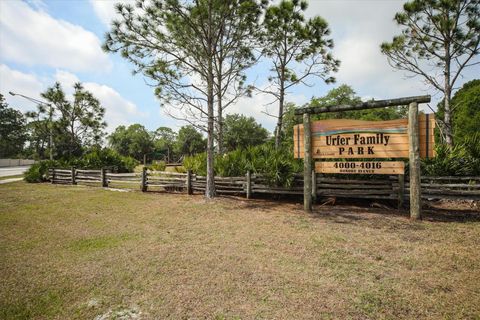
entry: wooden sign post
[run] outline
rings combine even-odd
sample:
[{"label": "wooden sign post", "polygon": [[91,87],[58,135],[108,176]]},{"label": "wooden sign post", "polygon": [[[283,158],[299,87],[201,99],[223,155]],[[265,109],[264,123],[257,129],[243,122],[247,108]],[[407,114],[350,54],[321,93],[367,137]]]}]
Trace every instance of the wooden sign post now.
[{"label": "wooden sign post", "polygon": [[[294,157],[304,159],[304,209],[308,212],[312,210],[312,199],[317,194],[312,185],[315,179],[313,168],[313,158],[326,159],[352,159],[409,158],[410,164],[410,219],[421,219],[420,157],[427,157],[434,156],[434,138],[433,131],[435,124],[433,116],[426,115],[418,116],[418,104],[430,102],[431,97],[427,95],[394,99],[363,102],[356,105],[347,105],[299,108],[295,110],[295,115],[303,115],[303,125],[295,125],[294,130]],[[367,174],[387,174],[404,175],[404,162],[379,161],[367,161],[349,162],[341,161],[316,163],[315,172],[326,173]],[[379,108],[409,105],[408,119],[385,121],[367,121],[338,119],[310,122],[310,114]],[[403,195],[399,195],[400,199],[399,204],[403,202]]]},{"label": "wooden sign post", "polygon": [[310,118],[310,114],[304,112],[303,117],[304,139],[304,202],[304,210],[308,212],[312,211],[312,157],[311,150],[312,152],[311,141],[311,133]]},{"label": "wooden sign post", "polygon": [[414,220],[421,219],[421,189],[420,154],[418,120],[418,103],[413,102],[409,104],[408,121],[409,144],[410,190],[410,217]]}]

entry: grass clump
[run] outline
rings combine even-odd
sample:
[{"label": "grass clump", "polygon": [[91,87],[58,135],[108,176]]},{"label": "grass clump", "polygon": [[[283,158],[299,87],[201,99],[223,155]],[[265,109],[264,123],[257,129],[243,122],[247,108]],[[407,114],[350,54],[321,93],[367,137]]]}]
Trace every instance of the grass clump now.
[{"label": "grass clump", "polygon": [[71,250],[79,252],[90,252],[104,249],[108,249],[116,247],[120,245],[124,242],[132,238],[132,235],[123,234],[125,235],[119,235],[101,236],[95,237],[76,240],[70,242],[69,247]]}]

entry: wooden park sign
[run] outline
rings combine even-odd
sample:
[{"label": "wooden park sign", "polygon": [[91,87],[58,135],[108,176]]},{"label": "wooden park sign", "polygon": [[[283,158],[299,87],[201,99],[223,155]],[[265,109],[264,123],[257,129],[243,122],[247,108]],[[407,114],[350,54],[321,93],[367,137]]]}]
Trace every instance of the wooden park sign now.
[{"label": "wooden park sign", "polygon": [[[309,213],[312,209],[312,201],[316,191],[313,187],[315,180],[314,172],[365,173],[361,170],[371,170],[371,174],[381,174],[404,170],[398,162],[382,162],[370,161],[358,162],[352,161],[347,163],[344,159],[356,159],[409,158],[409,171],[410,215],[412,219],[421,219],[421,186],[420,157],[429,157],[434,156],[434,137],[433,132],[435,125],[433,115],[418,115],[418,104],[430,102],[431,97],[427,95],[384,100],[368,101],[353,105],[337,105],[317,107],[306,107],[295,109],[295,115],[303,116],[303,124],[294,127],[294,157],[304,159],[304,209]],[[385,121],[337,120],[327,120],[311,122],[310,118],[312,114],[401,106],[408,105],[408,119]],[[315,166],[317,170],[313,171],[313,159],[343,159],[336,162],[321,162]]]},{"label": "wooden park sign", "polygon": [[[374,158],[409,158],[408,120],[404,119],[384,121],[369,121],[341,119],[315,121],[311,122],[312,159],[330,159],[337,158],[350,159],[361,158],[365,159]],[[420,157],[425,158],[434,156],[434,136],[435,120],[433,114],[420,114],[419,120]],[[303,124],[294,126],[294,158],[304,158],[304,135]]]}]

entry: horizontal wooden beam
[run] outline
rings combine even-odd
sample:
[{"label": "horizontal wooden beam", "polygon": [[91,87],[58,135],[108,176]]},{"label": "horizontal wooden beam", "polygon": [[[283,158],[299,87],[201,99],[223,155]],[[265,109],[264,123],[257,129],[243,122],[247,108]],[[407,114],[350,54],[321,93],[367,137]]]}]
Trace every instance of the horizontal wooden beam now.
[{"label": "horizontal wooden beam", "polygon": [[423,96],[415,96],[392,99],[382,100],[373,100],[364,102],[354,105],[336,105],[316,107],[307,107],[295,109],[295,115],[301,115],[306,113],[311,114],[317,114],[331,112],[335,112],[357,110],[370,109],[387,107],[394,106],[399,106],[408,105],[413,102],[420,103],[427,103],[431,101],[431,95],[425,95]]}]

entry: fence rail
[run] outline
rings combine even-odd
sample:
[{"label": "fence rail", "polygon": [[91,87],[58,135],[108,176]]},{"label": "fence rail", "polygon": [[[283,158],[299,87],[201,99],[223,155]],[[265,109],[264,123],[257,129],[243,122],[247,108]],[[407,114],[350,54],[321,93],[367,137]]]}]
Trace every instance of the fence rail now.
[{"label": "fence rail", "polygon": [[[176,173],[145,170],[139,173],[113,173],[106,169],[98,170],[60,169],[55,168],[49,170],[49,181],[56,184],[81,184],[108,187],[122,187],[131,188],[136,185],[143,191],[153,190],[160,188],[166,191],[185,191],[190,194],[196,192],[204,192],[206,185],[206,177],[188,173]],[[316,174],[313,180],[316,197],[332,197],[398,200],[400,205],[409,200],[409,183],[405,176],[387,176],[383,179],[368,180],[364,179],[345,179],[330,177],[326,175]],[[248,173],[244,176],[236,177],[215,177],[216,192],[220,194],[233,194],[244,195],[248,198],[255,194],[303,195],[303,175],[296,175],[289,187],[279,187],[271,186],[265,176]],[[480,177],[426,177],[421,178],[422,198],[427,199],[467,199],[480,200]]]}]

